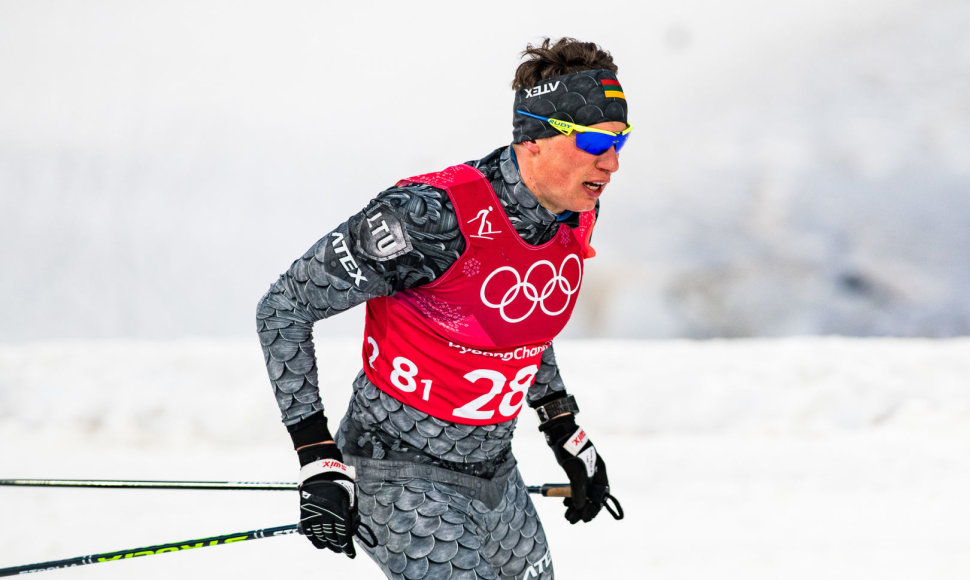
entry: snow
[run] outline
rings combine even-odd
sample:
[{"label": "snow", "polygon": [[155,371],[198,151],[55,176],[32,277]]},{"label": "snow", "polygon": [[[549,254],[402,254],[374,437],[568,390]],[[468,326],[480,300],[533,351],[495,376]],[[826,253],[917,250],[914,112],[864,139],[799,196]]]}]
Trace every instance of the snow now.
[{"label": "snow", "polygon": [[[627,512],[621,523],[602,516],[587,525],[569,526],[556,499],[534,497],[550,540],[559,578],[910,579],[916,577],[962,580],[970,572],[969,525],[970,451],[970,339],[868,339],[805,337],[770,340],[654,341],[563,340],[556,348],[563,375],[582,407],[580,418],[607,462],[614,491]],[[0,477],[293,481],[297,465],[271,395],[256,338],[249,340],[95,341],[39,342],[0,346]],[[296,501],[291,492],[179,491],[0,488],[0,506],[6,525],[0,533],[0,567],[294,523]],[[364,555],[354,561],[315,551],[303,538],[288,536],[47,573],[66,578],[139,578],[200,577],[279,578],[313,574],[327,577],[382,578]],[[318,339],[322,386],[331,414],[339,417],[360,358],[357,341]],[[527,482],[560,482],[564,478],[526,411],[513,445]]]}]

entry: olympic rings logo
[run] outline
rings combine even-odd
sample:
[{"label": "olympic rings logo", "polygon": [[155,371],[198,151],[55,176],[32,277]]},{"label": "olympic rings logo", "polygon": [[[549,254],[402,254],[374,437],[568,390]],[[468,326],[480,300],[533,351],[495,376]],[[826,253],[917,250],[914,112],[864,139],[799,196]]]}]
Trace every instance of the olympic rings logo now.
[{"label": "olympic rings logo", "polygon": [[[568,307],[574,294],[578,292],[582,276],[582,263],[577,254],[570,254],[564,258],[558,269],[550,262],[545,260],[536,261],[528,270],[523,278],[514,267],[507,266],[496,269],[484,280],[480,294],[482,301],[488,307],[498,309],[503,319],[510,323],[518,323],[529,317],[535,310],[537,306],[549,316],[557,316],[563,313]],[[485,294],[494,278],[502,272],[510,272],[514,277],[514,282],[502,295],[501,301],[493,302]],[[531,304],[525,313],[515,318],[509,316],[506,308],[516,302],[520,295]],[[533,275],[540,269],[551,271],[551,277],[542,286],[541,292],[533,281]],[[553,311],[547,307],[546,300],[555,295],[565,298],[561,307]],[[576,262],[576,276],[574,281],[567,278],[565,274],[569,262]],[[556,301],[550,301],[555,309]]]}]

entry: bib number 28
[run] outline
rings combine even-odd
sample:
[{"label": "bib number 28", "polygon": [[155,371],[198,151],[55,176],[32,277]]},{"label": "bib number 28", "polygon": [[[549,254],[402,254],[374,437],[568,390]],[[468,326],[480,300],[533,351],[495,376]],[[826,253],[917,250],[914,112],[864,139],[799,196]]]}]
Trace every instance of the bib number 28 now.
[{"label": "bib number 28", "polygon": [[[538,371],[538,365],[533,364],[518,370],[510,382],[502,372],[491,369],[476,369],[464,375],[464,379],[472,383],[483,381],[489,386],[488,392],[452,410],[452,416],[475,420],[491,420],[496,411],[503,417],[514,418],[524,404],[526,392],[533,382]],[[405,393],[415,393],[421,386],[420,397],[425,401],[429,401],[433,381],[419,378],[420,371],[416,363],[404,356],[396,356],[391,363],[392,369],[388,378],[394,387]],[[373,368],[380,352],[376,341],[368,336],[367,343],[373,348],[367,363]]]},{"label": "bib number 28", "polygon": [[[490,383],[490,390],[486,393],[465,404],[453,410],[453,416],[476,420],[487,420],[492,418],[496,410],[494,400],[502,394],[506,387],[507,379],[502,373],[489,369],[478,369],[465,374],[464,378],[473,383],[484,381]],[[502,416],[515,417],[525,400],[525,393],[533,381],[538,370],[538,365],[530,365],[519,370],[511,382],[508,382],[510,389],[498,402],[497,410]]]}]

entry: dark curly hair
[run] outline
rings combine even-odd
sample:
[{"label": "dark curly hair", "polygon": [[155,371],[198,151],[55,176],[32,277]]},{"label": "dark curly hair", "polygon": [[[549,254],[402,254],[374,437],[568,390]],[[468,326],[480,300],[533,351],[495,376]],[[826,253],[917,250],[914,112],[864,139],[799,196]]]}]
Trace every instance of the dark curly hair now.
[{"label": "dark curly hair", "polygon": [[566,36],[554,42],[547,36],[539,46],[529,44],[521,55],[528,58],[518,66],[511,88],[517,90],[534,86],[543,80],[585,70],[606,69],[616,73],[618,68],[614,63],[611,54],[594,43],[580,41]]}]

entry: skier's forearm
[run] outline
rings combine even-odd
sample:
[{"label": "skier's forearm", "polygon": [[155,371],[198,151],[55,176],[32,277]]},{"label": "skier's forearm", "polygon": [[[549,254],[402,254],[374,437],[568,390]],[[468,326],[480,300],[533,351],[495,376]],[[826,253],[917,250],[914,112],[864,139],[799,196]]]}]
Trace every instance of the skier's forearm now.
[{"label": "skier's forearm", "polygon": [[288,425],[292,424],[322,408],[317,385],[317,372],[312,340],[310,336],[311,323],[288,321],[276,313],[263,315],[263,313],[273,310],[273,301],[264,299],[260,304],[259,333],[267,370],[277,402],[282,414],[283,422]]},{"label": "skier's forearm", "polygon": [[555,355],[553,346],[551,344],[542,355],[541,363],[534,383],[527,392],[527,402],[529,406],[534,408],[547,402],[567,395],[564,383],[561,377]]}]

